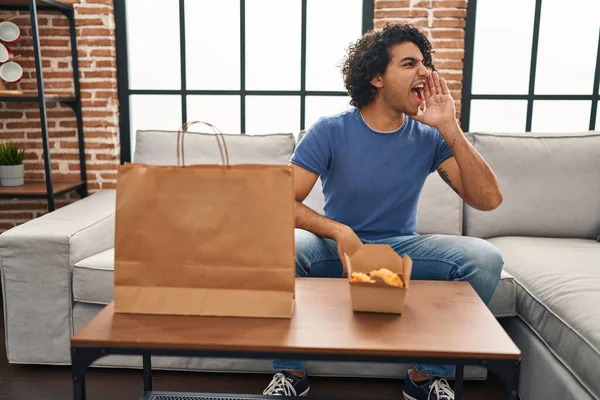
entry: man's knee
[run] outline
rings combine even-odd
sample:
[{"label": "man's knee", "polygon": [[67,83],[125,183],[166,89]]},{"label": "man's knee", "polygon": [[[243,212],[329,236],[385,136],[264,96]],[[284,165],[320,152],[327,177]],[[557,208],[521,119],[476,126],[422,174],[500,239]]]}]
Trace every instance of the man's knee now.
[{"label": "man's knee", "polygon": [[477,238],[474,238],[474,243],[472,251],[472,263],[475,267],[478,274],[486,276],[492,279],[499,279],[504,263],[502,255],[498,249],[493,244],[486,240]]},{"label": "man's knee", "polygon": [[502,255],[498,249],[491,243],[483,239],[475,238],[471,238],[471,243],[469,243],[468,249],[464,255],[463,262],[459,272],[467,281],[469,281],[485,303],[489,302],[499,282],[504,263]]},{"label": "man's knee", "polygon": [[337,252],[335,243],[328,239],[325,239],[305,230],[299,229],[295,229],[295,245],[296,276],[303,277],[309,276],[320,277],[330,277],[341,276],[342,267]]},{"label": "man's knee", "polygon": [[299,229],[295,229],[295,254],[296,276],[301,277],[309,276],[311,252],[312,252],[316,244],[317,236],[307,231]]}]

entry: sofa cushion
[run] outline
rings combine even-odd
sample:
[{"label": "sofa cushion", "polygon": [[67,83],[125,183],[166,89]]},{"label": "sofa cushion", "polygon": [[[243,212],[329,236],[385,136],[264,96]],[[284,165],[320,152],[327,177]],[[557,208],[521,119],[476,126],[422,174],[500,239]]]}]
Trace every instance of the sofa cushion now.
[{"label": "sofa cushion", "polygon": [[[453,192],[446,183],[442,180],[437,172],[429,175],[425,183],[419,199],[417,221],[417,231],[421,234],[438,234],[461,235],[463,227],[463,208],[462,199]],[[322,192],[322,184],[319,178],[315,185],[302,204],[323,215],[324,196]],[[300,132],[298,136],[298,140],[302,139],[304,132]],[[471,139],[469,135],[466,136]]]},{"label": "sofa cushion", "polygon": [[75,301],[80,302],[99,304],[107,304],[114,299],[114,248],[113,248],[82,260],[75,264],[73,272],[73,295]]},{"label": "sofa cushion", "polygon": [[506,271],[502,270],[500,280],[488,307],[496,317],[512,317],[517,316],[516,301],[516,290],[513,276]]},{"label": "sofa cushion", "polygon": [[494,211],[482,212],[466,206],[466,234],[486,238],[500,236],[524,236],[595,239],[600,233],[600,132],[585,132],[571,135],[547,135],[528,133],[519,136],[515,135],[474,134],[474,145],[493,169],[498,178],[504,198],[503,203]]},{"label": "sofa cushion", "polygon": [[429,175],[422,190],[418,205],[417,224],[417,231],[421,234],[435,234],[462,235],[463,223],[463,201],[441,178],[437,172],[435,172]]},{"label": "sofa cushion", "polygon": [[[293,133],[287,134],[251,135],[225,134],[224,137],[230,164],[278,164],[287,165],[295,145],[295,139]],[[136,143],[133,161],[137,163],[142,163],[158,165],[177,165],[177,131],[139,130],[136,134]],[[184,134],[185,154],[185,165],[198,164],[221,164],[222,160],[217,142],[217,138],[214,134],[190,132]]]},{"label": "sofa cushion", "polygon": [[600,393],[600,382],[597,378],[597,368],[600,364],[600,310],[597,305],[600,291],[600,243],[594,240],[547,238],[513,237],[500,237],[489,240],[503,253],[506,271],[513,275],[517,286],[517,311],[522,320],[531,327],[562,363],[593,393]]},{"label": "sofa cushion", "polygon": [[[73,292],[75,301],[84,303],[103,304],[107,304],[114,299],[114,249],[111,249],[85,259],[76,264],[73,273]],[[490,304],[490,308],[494,314],[499,317],[510,316],[516,315],[515,300],[515,291],[513,279],[511,275],[503,271],[500,282],[492,299]]]}]

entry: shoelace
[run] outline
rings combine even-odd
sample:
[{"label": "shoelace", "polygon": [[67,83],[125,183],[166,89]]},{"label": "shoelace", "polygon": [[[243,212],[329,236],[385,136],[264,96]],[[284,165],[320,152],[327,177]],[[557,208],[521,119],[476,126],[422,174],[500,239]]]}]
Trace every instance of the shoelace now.
[{"label": "shoelace", "polygon": [[430,386],[430,391],[428,397],[431,396],[432,393],[437,396],[437,400],[454,400],[454,393],[447,381],[444,379],[436,379]]},{"label": "shoelace", "polygon": [[288,378],[287,379],[283,373],[278,373],[274,375],[274,376],[268,387],[264,390],[263,395],[293,396],[296,396],[296,391],[292,384],[292,380]]}]

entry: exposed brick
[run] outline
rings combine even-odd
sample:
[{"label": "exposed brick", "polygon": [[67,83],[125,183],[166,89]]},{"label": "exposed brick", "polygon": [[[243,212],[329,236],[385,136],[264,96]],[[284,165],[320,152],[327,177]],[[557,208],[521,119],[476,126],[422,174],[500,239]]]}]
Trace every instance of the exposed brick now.
[{"label": "exposed brick", "polygon": [[411,6],[410,5],[410,0],[398,1],[393,1],[379,0],[381,1],[376,1],[375,5],[375,9],[391,8],[394,9],[402,8]]},{"label": "exposed brick", "polygon": [[374,22],[374,27],[377,29],[382,28],[387,22],[394,23],[409,23],[418,28],[424,28],[428,27],[428,20],[426,19],[407,20],[405,19],[379,19]]},{"label": "exposed brick", "polygon": [[446,49],[442,46],[435,48],[434,59],[460,59],[462,60],[464,56],[464,49]]},{"label": "exposed brick", "polygon": [[[79,155],[76,153],[63,153],[59,152],[57,153],[52,155],[52,159],[55,160],[75,160],[79,161]],[[86,154],[86,160],[91,160],[91,156],[90,154]]]},{"label": "exposed brick", "polygon": [[[74,118],[74,114],[72,111],[68,110],[64,110],[60,109],[61,110],[47,110],[47,116],[49,119],[52,118]],[[40,115],[39,111],[31,111],[25,113],[25,118],[30,119],[31,119],[35,118],[36,119],[40,117]],[[54,132],[53,135],[54,137]]]},{"label": "exposed brick", "polygon": [[416,9],[412,8],[410,9],[388,10],[375,10],[375,18],[416,18],[414,17],[427,18],[428,16],[428,11],[425,9]]},{"label": "exposed brick", "polygon": [[468,1],[466,0],[436,0],[431,3],[431,7],[434,9],[439,8],[462,8],[466,9]]},{"label": "exposed brick", "polygon": [[117,155],[112,155],[100,153],[99,153],[95,155],[95,156],[97,160],[106,161],[115,161],[119,160],[119,156]]},{"label": "exposed brick", "polygon": [[116,180],[117,178],[117,173],[115,172],[111,173],[100,173],[100,175],[101,179],[106,180]]},{"label": "exposed brick", "polygon": [[[45,80],[50,79],[63,78],[72,79],[73,75],[74,74],[70,71],[43,71],[43,76]],[[31,77],[32,79],[36,79],[37,75],[35,71],[31,71]],[[45,88],[48,85],[44,85]],[[70,88],[73,85],[69,85]]]},{"label": "exposed brick", "polygon": [[462,89],[462,83],[457,81],[448,81],[447,84],[449,89],[452,90],[458,90]]},{"label": "exposed brick", "polygon": [[37,210],[41,208],[41,204],[37,203],[21,202],[2,202],[0,208],[3,212],[0,213],[0,220],[4,219],[8,219],[7,216],[11,215],[5,211],[18,210],[20,211],[25,210]]},{"label": "exposed brick", "polygon": [[71,81],[50,81],[45,83],[44,82],[44,87],[48,89],[69,89],[73,86]]},{"label": "exposed brick", "polygon": [[107,99],[104,99],[88,100],[87,99],[82,101],[82,106],[84,110],[88,109],[99,108],[105,108],[109,106]]},{"label": "exposed brick", "polygon": [[97,99],[101,99],[105,98],[106,99],[111,98],[116,99],[118,94],[116,90],[114,91],[109,92],[107,91],[98,91],[95,93]]},{"label": "exposed brick", "polygon": [[99,60],[97,61],[96,62],[96,67],[99,68],[116,68],[116,61],[114,60]]},{"label": "exposed brick", "polygon": [[80,36],[92,36],[109,37],[113,35],[115,33],[111,30],[106,28],[81,28],[80,31]]},{"label": "exposed brick", "polygon": [[[19,64],[25,69],[31,69],[35,68],[35,62],[33,58],[29,58],[31,59],[19,59]],[[51,66],[51,61],[48,59],[44,59],[42,56],[42,66],[44,69],[52,67]],[[32,57],[32,55],[29,56]]]},{"label": "exposed brick", "polygon": [[43,48],[41,49],[42,57],[69,57],[71,56],[71,52],[68,48],[62,49],[51,49]]},{"label": "exposed brick", "polygon": [[92,89],[107,89],[114,88],[116,83],[109,81],[93,82],[89,82],[83,81],[80,84],[81,89],[85,90]]},{"label": "exposed brick", "polygon": [[[0,232],[5,231],[11,229],[16,226],[16,223],[10,222],[0,222]],[[5,212],[0,212],[0,221],[2,220],[6,220],[10,218],[11,217],[7,216]],[[0,209],[4,209],[4,204],[0,200]]]},{"label": "exposed brick", "polygon": [[105,71],[99,70],[93,70],[91,71],[85,71],[84,73],[84,77],[87,78],[109,78],[113,79],[116,78],[116,71],[109,71],[103,70]]},{"label": "exposed brick", "polygon": [[441,10],[434,10],[433,14],[434,18],[446,18],[450,17],[461,18],[466,18],[466,9],[443,9]]},{"label": "exposed brick", "polygon": [[[68,21],[66,18],[61,18],[59,19],[53,19],[52,22],[52,26],[55,27],[67,27],[69,26]],[[78,23],[79,22],[76,22],[76,26]]]},{"label": "exposed brick", "polygon": [[90,60],[79,60],[79,67],[80,69],[85,68],[90,68],[94,65],[94,61]]},{"label": "exposed brick", "polygon": [[0,119],[6,120],[7,119],[19,119],[23,117],[23,115],[21,112],[15,111],[4,110],[0,110]]},{"label": "exposed brick", "polygon": [[83,15],[110,15],[112,12],[112,7],[89,7],[81,6],[77,8],[77,14],[78,16]]},{"label": "exposed brick", "polygon": [[102,48],[98,48],[100,49],[92,49],[89,54],[90,54],[90,57],[111,57],[115,56],[115,51],[116,50],[108,48],[106,49]]},{"label": "exposed brick", "polygon": [[24,176],[25,180],[44,180],[45,178],[44,173],[38,172],[33,172],[25,171]]},{"label": "exposed brick", "polygon": [[458,29],[430,29],[431,37],[435,39],[465,39],[465,34],[464,30]]},{"label": "exposed brick", "polygon": [[[53,38],[47,37],[40,37],[40,45],[43,51],[45,47],[65,47],[70,46],[70,39],[62,39],[51,37]],[[30,48],[32,49],[33,44],[33,40],[31,38],[27,38],[19,41],[19,46],[21,49]]]},{"label": "exposed brick", "polygon": [[447,59],[439,59],[441,60],[434,59],[435,66],[439,69],[454,69],[463,71],[462,70],[463,66],[463,62],[462,61]]},{"label": "exposed brick", "polygon": [[111,47],[115,45],[115,40],[111,38],[95,38],[93,39],[83,38],[78,40],[78,45],[81,46],[91,46],[102,47],[106,46],[107,47]]},{"label": "exposed brick", "polygon": [[70,33],[69,28],[40,28],[39,31],[40,37],[52,37],[50,38],[59,37],[70,37]]},{"label": "exposed brick", "polygon": [[2,219],[9,219],[16,220],[20,219],[21,220],[25,220],[33,218],[33,213],[29,212],[2,212]]},{"label": "exposed brick", "polygon": [[22,132],[11,132],[3,131],[1,137],[3,140],[14,139],[22,139],[24,135],[24,133]]},{"label": "exposed brick", "polygon": [[462,40],[435,40],[435,39],[431,41],[434,49],[464,49],[464,41]]},{"label": "exposed brick", "polygon": [[432,27],[457,28],[464,28],[466,23],[464,19],[434,19],[432,25]]},{"label": "exposed brick", "polygon": [[[26,120],[28,121],[11,122],[7,122],[6,125],[6,129],[30,129],[34,128],[39,129],[41,128],[41,124],[39,120]],[[47,125],[50,126],[55,126],[57,122],[53,121],[47,121]]]},{"label": "exposed brick", "polygon": [[76,22],[76,26],[78,27],[89,26],[104,26],[104,21],[100,18],[78,18]]}]

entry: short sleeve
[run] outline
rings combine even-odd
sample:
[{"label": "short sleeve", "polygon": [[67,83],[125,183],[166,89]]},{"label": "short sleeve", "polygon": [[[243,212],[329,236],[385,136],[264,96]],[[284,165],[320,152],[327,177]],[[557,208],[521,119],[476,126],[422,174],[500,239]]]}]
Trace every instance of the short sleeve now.
[{"label": "short sleeve", "polygon": [[453,155],[453,154],[442,135],[434,128],[434,133],[436,137],[436,146],[432,166],[429,173],[432,173],[437,170],[437,169],[441,163]]},{"label": "short sleeve", "polygon": [[321,176],[329,169],[331,155],[330,146],[331,129],[329,123],[326,119],[322,118],[311,127],[300,140],[291,158],[290,162]]}]

